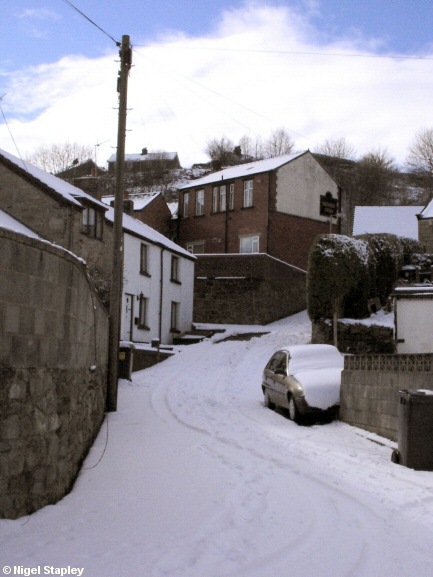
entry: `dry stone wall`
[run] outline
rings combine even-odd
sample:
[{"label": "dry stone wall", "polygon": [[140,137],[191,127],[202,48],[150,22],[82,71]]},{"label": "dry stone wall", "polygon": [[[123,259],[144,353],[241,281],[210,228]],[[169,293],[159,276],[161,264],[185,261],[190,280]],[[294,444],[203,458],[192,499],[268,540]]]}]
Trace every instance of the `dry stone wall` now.
[{"label": "dry stone wall", "polygon": [[14,518],[31,513],[45,505],[55,503],[69,491],[104,418],[106,397],[108,318],[88,280],[84,264],[68,252],[49,244],[0,228],[0,518]]}]

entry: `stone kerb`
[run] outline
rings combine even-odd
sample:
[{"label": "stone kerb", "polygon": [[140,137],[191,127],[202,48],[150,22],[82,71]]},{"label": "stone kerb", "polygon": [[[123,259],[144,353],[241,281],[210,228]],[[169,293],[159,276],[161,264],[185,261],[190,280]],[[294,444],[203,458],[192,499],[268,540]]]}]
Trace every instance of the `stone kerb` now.
[{"label": "stone kerb", "polygon": [[49,503],[54,503],[70,490],[81,464],[99,429],[105,414],[108,327],[108,317],[89,283],[84,264],[73,255],[53,245],[0,228],[0,504],[0,517],[13,518],[28,514]]}]

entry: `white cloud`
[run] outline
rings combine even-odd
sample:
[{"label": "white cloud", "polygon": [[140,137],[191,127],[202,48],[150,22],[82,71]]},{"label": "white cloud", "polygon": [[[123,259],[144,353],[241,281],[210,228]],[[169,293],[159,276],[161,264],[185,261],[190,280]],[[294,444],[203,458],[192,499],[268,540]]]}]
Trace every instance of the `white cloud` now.
[{"label": "white cloud", "polygon": [[[424,126],[430,126],[431,95],[433,86],[433,60],[383,59],[350,56],[370,52],[382,39],[348,38],[325,44],[322,33],[312,26],[308,16],[302,16],[286,8],[266,8],[251,4],[237,10],[224,12],[219,23],[203,38],[188,38],[179,33],[159,40],[159,47],[135,48],[129,84],[127,152],[139,151],[143,147],[178,151],[183,165],[206,159],[203,150],[208,139],[225,135],[236,141],[244,134],[267,136],[273,128],[284,126],[290,131],[298,149],[315,148],[327,138],[344,137],[362,154],[379,146],[385,148],[402,163],[415,133]],[[56,63],[22,71],[11,77],[2,106],[21,153],[29,152],[39,145],[69,140],[91,145],[110,139],[100,150],[98,161],[102,163],[112,152],[117,140],[116,91],[117,69],[117,48],[111,56],[91,60],[80,57],[63,59]],[[1,147],[16,153],[6,128],[3,124],[0,128]]]}]

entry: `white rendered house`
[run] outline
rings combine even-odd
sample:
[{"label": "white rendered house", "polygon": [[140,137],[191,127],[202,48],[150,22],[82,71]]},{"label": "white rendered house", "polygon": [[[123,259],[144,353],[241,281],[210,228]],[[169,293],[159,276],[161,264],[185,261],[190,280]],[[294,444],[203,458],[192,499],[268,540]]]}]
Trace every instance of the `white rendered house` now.
[{"label": "white rendered house", "polygon": [[[142,343],[149,343],[154,339],[159,339],[162,344],[171,344],[175,336],[191,330],[193,313],[194,277],[194,269],[195,257],[160,233],[143,223],[123,213],[124,249],[124,269],[121,322],[121,340]],[[106,215],[107,221],[114,222],[114,210],[109,208]]]}]

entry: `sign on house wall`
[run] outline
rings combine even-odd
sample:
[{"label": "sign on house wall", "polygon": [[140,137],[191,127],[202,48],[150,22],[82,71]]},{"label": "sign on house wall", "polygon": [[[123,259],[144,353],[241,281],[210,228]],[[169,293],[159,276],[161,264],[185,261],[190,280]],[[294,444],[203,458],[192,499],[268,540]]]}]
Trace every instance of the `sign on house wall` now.
[{"label": "sign on house wall", "polygon": [[329,217],[337,215],[338,204],[338,200],[332,197],[332,193],[328,191],[325,195],[320,195],[320,215]]}]

